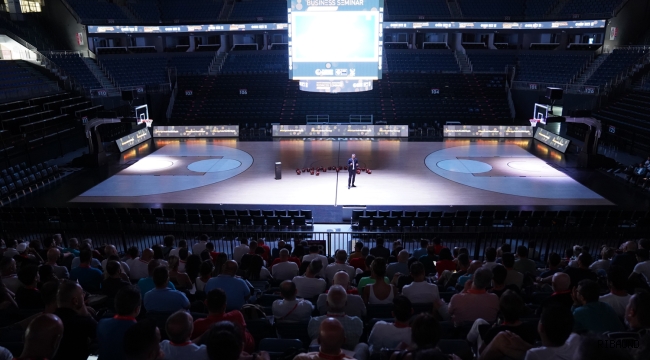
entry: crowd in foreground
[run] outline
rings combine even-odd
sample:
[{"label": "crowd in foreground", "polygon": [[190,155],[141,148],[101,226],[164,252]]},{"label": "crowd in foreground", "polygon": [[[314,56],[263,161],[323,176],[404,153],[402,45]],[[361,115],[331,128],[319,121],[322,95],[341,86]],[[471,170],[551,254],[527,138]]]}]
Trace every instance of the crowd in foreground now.
[{"label": "crowd in foreground", "polygon": [[[260,350],[260,336],[247,323],[263,321],[277,325],[302,324],[310,341],[300,349],[289,349],[278,358],[313,359],[441,359],[445,358],[514,359],[650,359],[649,240],[627,241],[617,249],[602,247],[599,260],[594,261],[588,248],[575,245],[562,254],[549,254],[545,265],[534,261],[540,257],[534,247],[518,246],[514,252],[509,244],[486,249],[483,260],[472,260],[466,248],[448,248],[438,239],[420,241],[419,248],[408,250],[398,240],[389,247],[379,238],[371,249],[356,241],[352,254],[342,250],[325,255],[320,247],[305,242],[290,244],[278,240],[272,249],[265,241],[244,239],[228,254],[217,252],[206,234],[191,244],[168,235],[160,245],[142,249],[131,247],[122,255],[110,244],[95,249],[91,239],[64,241],[58,234],[40,241],[23,242],[14,240],[2,241],[0,302],[0,344],[13,349],[0,348],[0,359],[27,359],[84,360],[95,353],[100,359],[170,359],[227,360],[270,359],[269,353]],[[462,339],[467,348],[445,354],[440,345],[448,338]],[[389,309],[390,316],[379,319],[370,317],[380,309]],[[270,307],[260,306],[271,297]]]}]

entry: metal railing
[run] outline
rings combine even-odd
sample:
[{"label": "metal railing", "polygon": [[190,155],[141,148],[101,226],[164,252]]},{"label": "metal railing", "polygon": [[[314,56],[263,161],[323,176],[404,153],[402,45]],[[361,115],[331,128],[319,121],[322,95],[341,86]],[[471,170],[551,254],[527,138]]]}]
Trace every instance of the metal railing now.
[{"label": "metal railing", "polygon": [[512,89],[519,90],[544,91],[548,87],[552,87],[561,88],[566,93],[576,94],[595,95],[600,95],[600,90],[599,86],[595,85],[581,85],[567,84],[549,83],[530,81],[512,81]]},{"label": "metal railing", "polygon": [[373,124],[373,119],[374,119],[373,115],[349,115],[349,121],[352,125],[352,123],[357,124]]},{"label": "metal railing", "polygon": [[169,122],[172,116],[173,108],[178,91],[178,85],[177,81],[174,85],[170,98],[170,99],[166,113],[166,118]]},{"label": "metal railing", "polygon": [[330,119],[329,115],[306,115],[306,123],[309,124],[329,124]]}]

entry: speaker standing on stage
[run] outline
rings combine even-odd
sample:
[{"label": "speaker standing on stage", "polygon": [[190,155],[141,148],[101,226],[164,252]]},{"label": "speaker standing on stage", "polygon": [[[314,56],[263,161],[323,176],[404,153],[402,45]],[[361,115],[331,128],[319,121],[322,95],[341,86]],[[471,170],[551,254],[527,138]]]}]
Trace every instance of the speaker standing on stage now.
[{"label": "speaker standing on stage", "polygon": [[350,189],[350,187],[356,187],[354,184],[356,175],[356,171],[358,167],[358,159],[356,159],[356,155],[354,154],[353,153],[350,159],[348,159],[348,170],[349,174],[348,183],[348,189]]}]

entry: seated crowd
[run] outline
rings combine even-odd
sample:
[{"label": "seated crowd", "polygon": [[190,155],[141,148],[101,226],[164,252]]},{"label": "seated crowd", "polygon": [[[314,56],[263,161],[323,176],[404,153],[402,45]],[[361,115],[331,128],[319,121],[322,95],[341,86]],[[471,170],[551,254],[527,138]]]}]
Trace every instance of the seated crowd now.
[{"label": "seated crowd", "polygon": [[[513,254],[510,244],[486,249],[483,261],[471,260],[468,249],[444,247],[440,239],[420,240],[420,247],[410,253],[400,241],[395,241],[390,249],[380,237],[371,249],[356,240],[352,254],[341,249],[326,255],[320,247],[303,241],[293,244],[277,241],[272,249],[263,239],[252,241],[245,239],[229,253],[217,252],[206,234],[193,244],[167,235],[162,244],[147,248],[131,247],[121,256],[112,244],[95,249],[91,240],[69,239],[64,247],[62,236],[57,234],[42,241],[21,242],[10,239],[2,249],[0,295],[0,359],[86,360],[92,354],[100,359],[194,359],[217,360],[280,359],[475,359],[650,359],[650,261],[649,256],[650,240],[626,241],[618,250],[602,247],[599,260],[594,262],[587,246],[573,246],[563,255],[548,253],[546,266],[532,259],[540,259],[534,247],[518,246]],[[615,347],[616,341],[635,345]],[[299,339],[283,344],[282,339]]]}]

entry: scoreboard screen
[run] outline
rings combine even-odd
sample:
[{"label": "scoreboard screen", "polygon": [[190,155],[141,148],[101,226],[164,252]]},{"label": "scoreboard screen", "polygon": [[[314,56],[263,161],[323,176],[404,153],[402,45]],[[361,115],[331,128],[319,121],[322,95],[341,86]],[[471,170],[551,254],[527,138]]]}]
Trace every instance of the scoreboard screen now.
[{"label": "scoreboard screen", "polygon": [[[359,81],[381,79],[381,72],[383,53],[383,0],[288,0],[289,74],[290,79],[301,80],[301,88],[308,91],[341,92],[357,91],[368,85],[359,85]],[[324,90],[321,85],[319,90],[309,82],[326,81],[338,80],[340,85]]]}]

